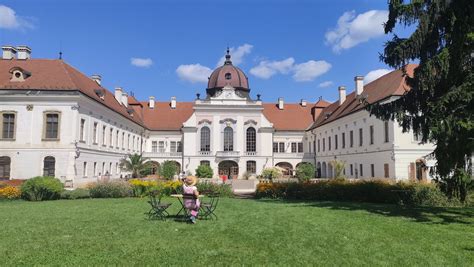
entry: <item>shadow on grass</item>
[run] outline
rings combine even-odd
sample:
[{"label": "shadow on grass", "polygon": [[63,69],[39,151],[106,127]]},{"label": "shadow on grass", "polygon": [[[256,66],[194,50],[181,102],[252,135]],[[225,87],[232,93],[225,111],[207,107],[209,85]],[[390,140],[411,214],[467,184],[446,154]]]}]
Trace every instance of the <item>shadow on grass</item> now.
[{"label": "shadow on grass", "polygon": [[319,202],[315,201],[279,200],[263,199],[259,199],[258,202],[277,203],[290,203],[299,204],[294,207],[302,207],[302,206],[322,208],[334,210],[359,211],[364,211],[375,214],[390,217],[403,217],[413,220],[417,222],[439,224],[453,224],[453,223],[469,225],[474,224],[474,207],[451,208],[437,207],[414,207],[389,204],[360,203],[354,202],[337,202],[323,201]]}]

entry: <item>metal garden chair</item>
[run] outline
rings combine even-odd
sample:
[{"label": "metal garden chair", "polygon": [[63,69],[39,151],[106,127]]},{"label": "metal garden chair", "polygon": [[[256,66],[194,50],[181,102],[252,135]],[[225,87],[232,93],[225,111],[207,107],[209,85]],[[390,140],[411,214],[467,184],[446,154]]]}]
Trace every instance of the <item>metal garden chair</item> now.
[{"label": "metal garden chair", "polygon": [[[151,206],[150,212],[144,213],[149,216],[147,217],[150,219],[158,219],[165,220],[169,215],[169,214],[166,210],[172,205],[169,203],[162,203],[161,200],[161,193],[154,192],[150,192],[149,196],[150,200],[148,202]],[[157,198],[158,195],[158,200]]]},{"label": "metal garden chair", "polygon": [[204,219],[209,219],[209,217],[212,221],[215,217],[216,221],[218,218],[216,214],[215,215],[215,211],[219,202],[219,194],[215,193],[209,193],[205,195],[209,197],[209,201],[201,203],[200,212],[200,217]]}]

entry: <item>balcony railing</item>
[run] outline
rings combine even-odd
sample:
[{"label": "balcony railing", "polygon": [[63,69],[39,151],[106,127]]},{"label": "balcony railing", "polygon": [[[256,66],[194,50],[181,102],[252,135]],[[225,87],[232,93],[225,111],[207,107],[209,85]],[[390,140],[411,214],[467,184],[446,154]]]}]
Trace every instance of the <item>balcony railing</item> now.
[{"label": "balcony railing", "polygon": [[314,158],[314,153],[293,153],[289,152],[285,153],[275,152],[274,155],[275,158]]},{"label": "balcony railing", "polygon": [[217,151],[216,156],[217,157],[236,157],[240,156],[240,152],[238,151]]},{"label": "balcony railing", "polygon": [[209,156],[213,153],[210,151],[198,151],[198,155],[205,156]]},{"label": "balcony railing", "polygon": [[257,154],[257,152],[255,151],[246,151],[242,153],[245,155],[243,156],[256,156]]},{"label": "balcony railing", "polygon": [[182,152],[145,152],[143,153],[144,157],[154,157],[167,158],[171,158],[182,157]]}]

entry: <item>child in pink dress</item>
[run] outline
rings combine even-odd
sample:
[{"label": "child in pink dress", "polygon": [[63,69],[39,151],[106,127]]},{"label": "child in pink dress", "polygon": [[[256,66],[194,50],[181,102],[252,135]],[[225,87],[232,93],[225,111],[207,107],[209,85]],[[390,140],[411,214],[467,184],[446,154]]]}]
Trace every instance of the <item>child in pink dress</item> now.
[{"label": "child in pink dress", "polygon": [[193,224],[195,224],[199,209],[200,208],[199,193],[196,186],[197,180],[195,177],[189,176],[184,179],[183,188],[183,194],[190,195],[194,195],[194,199],[184,199],[184,204],[185,208],[189,210],[191,215],[190,220]]}]

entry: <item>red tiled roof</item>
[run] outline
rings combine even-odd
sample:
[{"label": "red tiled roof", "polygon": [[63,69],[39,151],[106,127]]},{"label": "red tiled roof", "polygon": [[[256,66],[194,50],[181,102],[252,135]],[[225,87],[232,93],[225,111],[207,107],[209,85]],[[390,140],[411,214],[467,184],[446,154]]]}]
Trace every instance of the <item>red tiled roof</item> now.
[{"label": "red tiled roof", "polygon": [[284,109],[280,110],[276,104],[272,103],[264,103],[263,106],[264,108],[263,113],[266,118],[271,122],[276,130],[283,131],[301,131],[305,130],[310,126],[313,121],[311,113],[311,107],[309,106],[304,107],[299,104],[284,103]]},{"label": "red tiled roof", "polygon": [[141,102],[143,107],[143,118],[144,122],[148,129],[153,130],[165,130],[163,131],[180,130],[184,122],[191,116],[194,111],[192,102],[177,102],[175,109],[171,109],[170,102],[155,102],[155,106],[153,110],[148,107],[148,102]]},{"label": "red tiled roof", "polygon": [[[37,59],[19,60],[2,60],[0,62],[0,89],[39,90],[66,91],[80,91],[85,95],[138,124],[144,126],[139,116],[133,116],[129,114],[126,107],[118,103],[111,92],[97,84],[97,83],[62,60]],[[11,74],[9,70],[15,67],[19,67],[32,74],[25,81],[19,82],[10,82]],[[104,96],[103,100],[95,91],[100,89]]]},{"label": "red tiled roof", "polygon": [[[374,103],[392,96],[401,96],[410,89],[407,84],[402,70],[395,70],[364,86],[364,89],[362,95],[367,95],[367,103]],[[321,114],[317,118],[316,120],[310,128],[313,129],[333,121],[360,110],[364,109],[364,105],[356,98],[355,92],[353,92],[347,96],[343,104],[339,106],[339,102],[336,101],[322,110]],[[406,66],[406,71],[409,76],[413,76],[414,69],[418,66],[415,64],[410,64]]]}]

